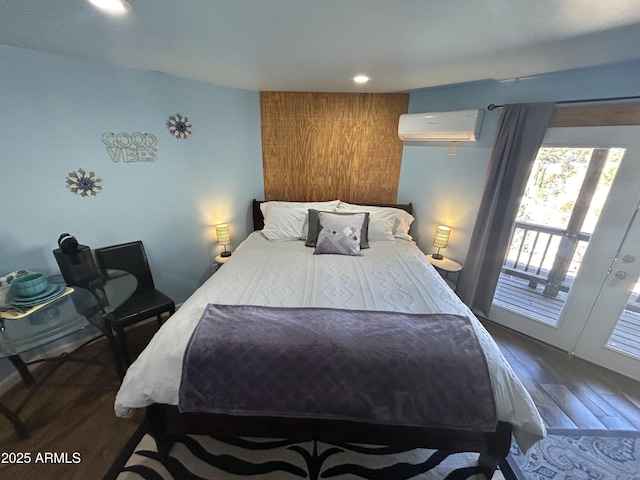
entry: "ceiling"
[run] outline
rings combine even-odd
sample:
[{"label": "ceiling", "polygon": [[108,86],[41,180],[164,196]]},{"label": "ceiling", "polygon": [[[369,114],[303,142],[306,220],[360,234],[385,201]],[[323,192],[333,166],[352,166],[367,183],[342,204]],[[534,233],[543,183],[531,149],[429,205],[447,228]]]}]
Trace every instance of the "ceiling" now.
[{"label": "ceiling", "polygon": [[[491,79],[504,80],[550,72],[640,59],[640,0],[177,0],[129,0],[134,9],[128,14],[119,16],[103,14],[84,0],[0,0],[0,44],[95,60],[123,66],[161,72],[210,83],[257,90],[348,92],[389,92]],[[351,77],[361,73],[372,77],[365,86],[354,85]]]}]

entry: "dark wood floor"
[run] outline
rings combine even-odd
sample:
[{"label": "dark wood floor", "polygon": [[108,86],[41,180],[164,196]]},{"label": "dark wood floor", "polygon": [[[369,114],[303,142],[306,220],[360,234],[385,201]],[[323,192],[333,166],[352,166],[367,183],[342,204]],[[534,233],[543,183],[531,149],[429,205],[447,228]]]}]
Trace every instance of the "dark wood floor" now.
[{"label": "dark wood floor", "polygon": [[[42,386],[20,414],[28,429],[29,438],[23,439],[18,437],[6,418],[0,415],[0,452],[15,453],[30,453],[30,463],[0,463],[0,480],[74,480],[101,479],[109,469],[128,440],[136,430],[143,418],[142,411],[128,419],[116,418],[113,412],[114,397],[120,383],[107,342],[103,340],[85,349],[77,356],[101,362],[105,366],[74,362],[65,362]],[[30,391],[20,382],[1,397],[0,401],[10,408],[15,408]],[[46,452],[55,452],[60,455],[76,453],[81,461],[68,463],[64,461],[48,462],[37,461],[38,455]],[[37,368],[34,373],[36,379],[50,368],[50,363]]]},{"label": "dark wood floor", "polygon": [[569,428],[640,431],[640,383],[611,371],[607,370],[488,321],[483,322],[496,341],[515,372],[530,393],[547,427],[552,428]]}]

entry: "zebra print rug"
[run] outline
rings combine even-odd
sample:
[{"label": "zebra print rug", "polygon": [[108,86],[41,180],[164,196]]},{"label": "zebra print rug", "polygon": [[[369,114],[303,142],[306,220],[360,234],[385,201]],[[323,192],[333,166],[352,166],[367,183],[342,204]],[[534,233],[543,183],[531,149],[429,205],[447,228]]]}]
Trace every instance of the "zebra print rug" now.
[{"label": "zebra print rug", "polygon": [[[208,436],[190,435],[181,437],[173,446],[168,458],[163,460],[157,452],[153,439],[145,434],[122,469],[116,475],[117,480],[164,479],[188,480],[192,479],[235,480],[248,477],[269,480],[309,479],[314,480],[327,478],[339,480],[357,479],[386,480],[416,479],[425,480],[484,480],[484,476],[478,473],[477,454],[461,453],[449,455],[426,449],[417,449],[406,452],[394,451],[386,447],[358,445],[331,445],[318,442],[295,442],[287,440],[272,440],[243,438],[219,440]],[[496,480],[506,480],[501,471],[497,471],[492,477]]]}]

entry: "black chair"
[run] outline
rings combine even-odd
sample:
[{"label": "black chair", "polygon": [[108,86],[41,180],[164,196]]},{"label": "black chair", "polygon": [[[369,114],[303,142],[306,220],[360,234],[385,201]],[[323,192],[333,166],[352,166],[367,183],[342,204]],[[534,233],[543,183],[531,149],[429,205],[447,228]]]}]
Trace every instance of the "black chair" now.
[{"label": "black chair", "polygon": [[141,241],[127,243],[95,249],[94,252],[98,266],[106,275],[106,270],[111,269],[122,270],[130,273],[137,278],[137,287],[135,291],[127,301],[105,317],[106,323],[115,333],[120,355],[125,367],[131,364],[124,331],[126,327],[155,316],[160,324],[162,323],[162,314],[168,312],[171,316],[175,311],[175,304],[173,300],[155,288],[144,247]]}]

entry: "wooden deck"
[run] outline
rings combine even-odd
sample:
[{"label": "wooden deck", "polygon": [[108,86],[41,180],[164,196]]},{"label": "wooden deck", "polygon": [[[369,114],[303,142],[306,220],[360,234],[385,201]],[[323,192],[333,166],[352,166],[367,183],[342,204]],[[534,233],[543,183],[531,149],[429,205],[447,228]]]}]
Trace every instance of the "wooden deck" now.
[{"label": "wooden deck", "polygon": [[[544,322],[556,326],[568,294],[560,291],[556,298],[542,295],[543,285],[538,285],[536,289],[528,287],[529,281],[504,274],[500,276],[493,303],[498,306]],[[640,358],[640,313],[626,309],[623,314],[608,343],[609,346],[623,351]]]}]

